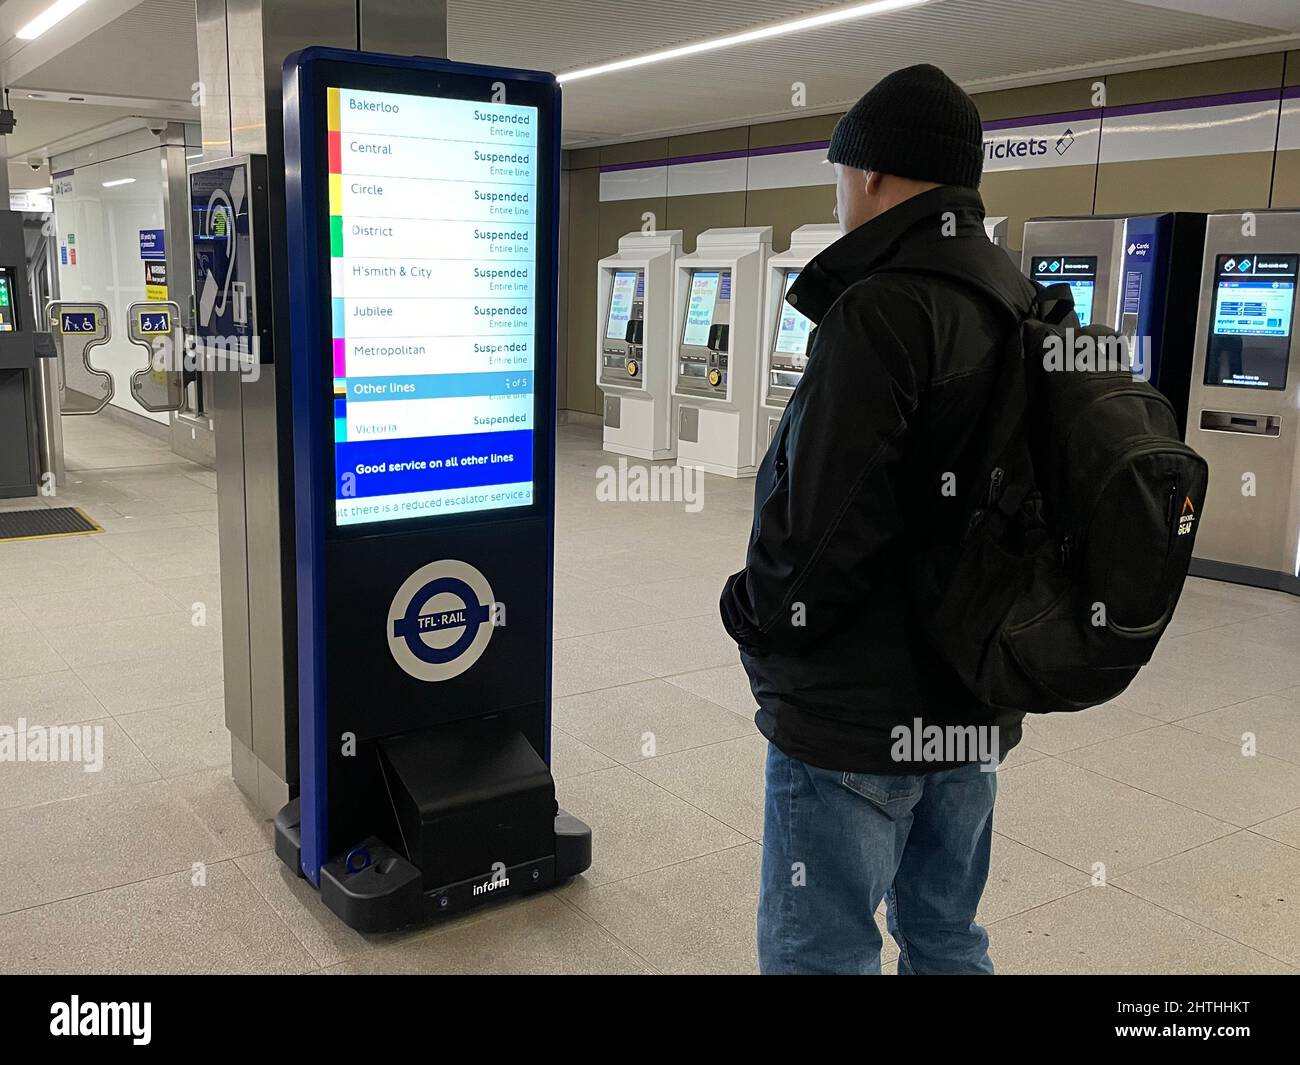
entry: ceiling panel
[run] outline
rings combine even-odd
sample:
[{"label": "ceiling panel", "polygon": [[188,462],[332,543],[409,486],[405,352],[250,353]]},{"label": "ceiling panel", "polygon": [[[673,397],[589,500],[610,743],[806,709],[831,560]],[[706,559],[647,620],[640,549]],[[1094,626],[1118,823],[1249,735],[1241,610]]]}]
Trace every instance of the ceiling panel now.
[{"label": "ceiling panel", "polygon": [[[1231,46],[1266,49],[1285,39],[1275,28],[1232,19],[1168,10],[1122,0],[937,0],[924,6],[737,48],[574,82],[565,86],[565,124],[569,141],[640,137],[804,114],[791,106],[791,85],[798,80],[807,86],[807,110],[833,110],[847,105],[887,72],[913,62],[934,62],[969,88],[996,87],[1020,81],[1044,81],[1184,53],[1194,62],[1198,50]],[[519,63],[542,61],[560,71],[705,37],[719,30],[699,28],[697,11],[717,9],[688,0],[669,0],[641,10],[650,40],[626,37],[621,45],[609,39],[609,19],[588,28],[585,20],[592,6],[584,0],[552,0],[546,4],[545,38],[531,42],[510,40],[516,7],[521,17],[527,2],[494,3],[494,35],[476,28],[466,5],[453,5],[456,57],[484,61],[505,50]],[[806,4],[725,4],[730,30],[808,13]],[[1223,10],[1238,13],[1250,5],[1224,5]],[[675,34],[678,26],[691,26],[690,32]]]},{"label": "ceiling panel", "polygon": [[20,79],[22,88],[88,95],[189,101],[197,74],[197,44],[194,0],[145,0],[110,23]]},{"label": "ceiling panel", "polygon": [[[935,0],[920,7],[724,51],[569,83],[565,88],[565,142],[572,145],[609,142],[841,109],[887,72],[918,60],[937,63],[970,89],[991,88],[1246,52],[1276,50],[1300,39],[1279,29],[1278,4],[1295,0],[1241,0],[1233,4],[1182,0]],[[788,0],[448,0],[448,35],[453,59],[565,71],[840,7],[842,3]],[[144,0],[130,12],[21,79],[21,88],[188,102],[197,71],[193,0]],[[807,85],[806,109],[791,107],[791,85],[797,81]]]}]

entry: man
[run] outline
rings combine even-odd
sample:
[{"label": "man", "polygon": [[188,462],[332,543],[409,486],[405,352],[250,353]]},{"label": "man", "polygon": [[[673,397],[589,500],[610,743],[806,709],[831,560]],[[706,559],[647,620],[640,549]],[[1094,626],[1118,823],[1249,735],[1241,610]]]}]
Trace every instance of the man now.
[{"label": "man", "polygon": [[[1018,347],[1019,321],[1031,310],[1034,288],[985,236],[979,185],[983,156],[981,122],[972,100],[937,68],[921,64],[890,74],[837,123],[827,154],[837,173],[837,211],[844,236],[804,268],[786,298],[815,323],[808,364],[757,475],[754,520],[745,569],[728,580],[720,603],[724,624],[738,644],[757,704],[756,724],[769,741],[758,941],[761,971],[878,973],[881,938],[873,916],[883,898],[902,973],[992,973],[986,934],[974,919],[988,871],[997,762],[1019,741],[1021,714],[995,715],[971,697],[921,633],[908,563],[911,552],[956,544],[963,533],[962,487],[980,482],[981,427],[998,400],[997,369]],[[959,742],[979,731],[979,745]]]}]

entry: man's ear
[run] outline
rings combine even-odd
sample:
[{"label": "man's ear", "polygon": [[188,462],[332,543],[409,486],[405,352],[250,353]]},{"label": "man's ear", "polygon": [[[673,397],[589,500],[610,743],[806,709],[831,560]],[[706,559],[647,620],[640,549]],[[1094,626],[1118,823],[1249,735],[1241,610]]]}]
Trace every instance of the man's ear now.
[{"label": "man's ear", "polygon": [[881,172],[870,170],[865,172],[865,191],[872,196],[878,196],[884,176]]}]

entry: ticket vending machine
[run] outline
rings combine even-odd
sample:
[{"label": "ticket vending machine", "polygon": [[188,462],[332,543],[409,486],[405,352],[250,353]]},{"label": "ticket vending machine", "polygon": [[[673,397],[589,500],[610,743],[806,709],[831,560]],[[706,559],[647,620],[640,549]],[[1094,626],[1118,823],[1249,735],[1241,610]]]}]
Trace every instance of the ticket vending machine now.
[{"label": "ticket vending machine", "polygon": [[632,232],[620,238],[618,252],[598,263],[597,383],[604,396],[603,450],[644,459],[667,459],[674,456],[671,411],[673,265],[681,249],[681,230],[667,230],[650,233]]},{"label": "ticket vending machine", "polygon": [[807,224],[792,232],[790,249],[768,260],[765,283],[763,348],[764,358],[758,426],[760,456],[770,444],[786,406],[804,371],[813,323],[787,301],[787,294],[804,265],[841,236],[839,224]]},{"label": "ticket vending machine", "polygon": [[276,816],[276,853],[320,890],[323,901],[349,925],[368,932],[397,927],[553,885],[582,871],[590,862],[591,830],[558,808],[549,767],[560,97],[552,74],[311,47],[284,60],[284,96],[296,502],[300,795]]},{"label": "ticket vending machine", "polygon": [[678,464],[732,477],[753,476],[757,468],[757,416],[760,391],[764,268],[771,251],[771,226],[712,229],[699,234],[694,252],[677,260],[674,301],[675,361],[673,392]]},{"label": "ticket vending machine", "polygon": [[985,216],[984,225],[986,233],[990,242],[1003,249],[1019,268],[1021,261],[1021,252],[1019,248],[1012,247],[1011,234],[1008,216]]},{"label": "ticket vending machine", "polygon": [[1045,285],[1064,282],[1072,286],[1079,323],[1105,325],[1130,338],[1134,375],[1149,381],[1172,402],[1180,428],[1186,428],[1199,277],[1198,269],[1205,236],[1205,214],[1181,212],[1149,215],[1032,219],[1025,224],[1022,270],[1034,280]]},{"label": "ticket vending machine", "polygon": [[33,496],[46,485],[53,470],[44,461],[42,439],[47,423],[42,417],[50,362],[55,353],[53,339],[31,311],[21,214],[0,209],[0,498]]},{"label": "ticket vending machine", "polygon": [[1241,212],[1227,212],[1209,216],[1203,259],[1187,443],[1207,459],[1211,475],[1191,570],[1192,574],[1300,594],[1300,352],[1296,344],[1296,290],[1300,260],[1300,211],[1254,211],[1254,236],[1244,236]]}]

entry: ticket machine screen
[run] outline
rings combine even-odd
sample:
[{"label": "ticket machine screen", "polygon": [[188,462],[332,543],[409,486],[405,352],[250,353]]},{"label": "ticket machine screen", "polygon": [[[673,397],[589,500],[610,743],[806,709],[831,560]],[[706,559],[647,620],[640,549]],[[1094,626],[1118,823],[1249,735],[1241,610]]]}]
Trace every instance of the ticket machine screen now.
[{"label": "ticket machine screen", "polygon": [[686,315],[683,329],[682,344],[688,346],[707,347],[711,325],[714,319],[715,308],[719,295],[722,276],[720,271],[709,271],[697,270],[692,273]]},{"label": "ticket machine screen", "polygon": [[0,268],[0,331],[14,331],[16,327],[15,311],[11,278],[7,268]]},{"label": "ticket machine screen", "polygon": [[812,324],[810,320],[787,303],[784,298],[797,278],[800,271],[793,270],[787,272],[783,292],[783,299],[778,308],[778,320],[774,346],[775,351],[782,354],[805,355]]},{"label": "ticket machine screen", "polygon": [[638,286],[639,271],[630,270],[626,271],[618,270],[613,276],[605,335],[606,339],[623,341],[626,337],[626,332]]},{"label": "ticket machine screen", "polygon": [[1214,304],[1204,383],[1210,386],[1284,390],[1290,349],[1299,254],[1250,254],[1240,255],[1221,255],[1216,258]]},{"label": "ticket machine screen", "polygon": [[1069,284],[1072,290],[1075,313],[1082,327],[1091,323],[1098,261],[1096,256],[1039,255],[1034,257],[1031,266],[1032,280],[1044,285],[1063,283]]},{"label": "ticket machine screen", "polygon": [[539,119],[536,106],[330,87],[329,91],[329,225],[333,319],[333,386],[336,525],[343,526],[528,506],[533,502],[536,331]]}]

